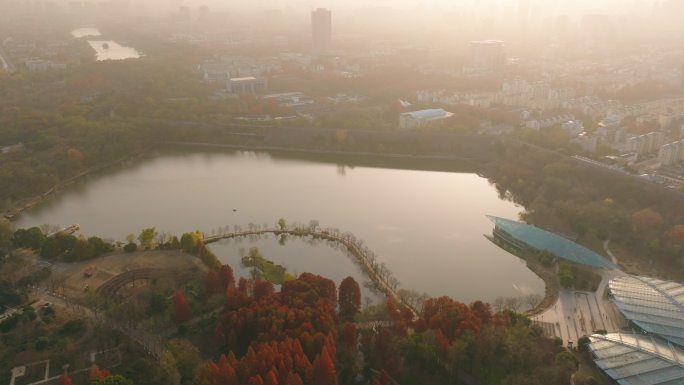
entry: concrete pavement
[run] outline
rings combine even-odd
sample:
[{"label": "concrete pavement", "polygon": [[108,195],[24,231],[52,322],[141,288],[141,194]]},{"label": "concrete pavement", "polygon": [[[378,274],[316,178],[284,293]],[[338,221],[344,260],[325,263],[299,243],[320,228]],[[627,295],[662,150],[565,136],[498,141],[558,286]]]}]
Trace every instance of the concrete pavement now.
[{"label": "concrete pavement", "polygon": [[599,330],[605,330],[609,332],[614,332],[625,326],[625,322],[608,299],[604,299],[604,294],[609,281],[614,278],[626,274],[618,270],[600,270],[601,280],[596,292],[577,291],[570,289],[561,289],[558,299],[555,304],[539,315],[532,317],[533,321],[542,327],[548,335],[562,338],[564,346],[577,346],[577,341],[583,336],[588,336]]}]

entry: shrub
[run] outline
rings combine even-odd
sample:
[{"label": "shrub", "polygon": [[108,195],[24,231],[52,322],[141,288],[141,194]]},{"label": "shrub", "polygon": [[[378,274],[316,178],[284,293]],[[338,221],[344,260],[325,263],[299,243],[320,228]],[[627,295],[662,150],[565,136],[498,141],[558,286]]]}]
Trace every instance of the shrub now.
[{"label": "shrub", "polygon": [[123,250],[128,253],[135,252],[137,249],[137,244],[133,243],[129,243],[124,246]]},{"label": "shrub", "polygon": [[39,338],[35,341],[34,346],[36,350],[41,351],[45,350],[49,345],[49,340],[48,338],[43,336]]},{"label": "shrub", "polygon": [[82,332],[85,328],[85,323],[81,320],[70,320],[64,324],[60,331],[60,333],[68,335]]}]

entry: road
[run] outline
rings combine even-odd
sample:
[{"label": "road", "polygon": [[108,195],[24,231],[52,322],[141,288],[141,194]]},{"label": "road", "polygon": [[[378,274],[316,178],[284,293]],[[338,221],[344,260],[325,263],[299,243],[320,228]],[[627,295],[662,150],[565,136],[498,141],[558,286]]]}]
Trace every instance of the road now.
[{"label": "road", "polygon": [[609,247],[610,241],[610,239],[608,239],[604,241],[603,246],[604,251],[609,255],[612,261],[615,265],[619,265],[619,261],[618,260],[612,252]]}]

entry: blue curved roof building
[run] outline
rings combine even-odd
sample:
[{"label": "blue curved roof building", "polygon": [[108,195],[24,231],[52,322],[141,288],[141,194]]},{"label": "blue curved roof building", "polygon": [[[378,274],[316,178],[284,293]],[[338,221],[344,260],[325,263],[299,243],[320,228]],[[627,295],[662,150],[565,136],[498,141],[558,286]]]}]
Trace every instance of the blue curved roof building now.
[{"label": "blue curved roof building", "polygon": [[522,249],[532,249],[542,251],[546,251],[561,259],[577,264],[585,265],[596,268],[617,269],[615,264],[589,249],[554,233],[541,229],[531,225],[507,219],[491,216],[487,216],[495,225],[494,234],[502,238],[515,247]]}]

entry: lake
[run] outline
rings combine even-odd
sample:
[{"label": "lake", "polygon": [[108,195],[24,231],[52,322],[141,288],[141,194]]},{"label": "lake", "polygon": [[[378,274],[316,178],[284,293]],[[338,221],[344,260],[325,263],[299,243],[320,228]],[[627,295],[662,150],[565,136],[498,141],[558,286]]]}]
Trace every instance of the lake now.
[{"label": "lake", "polygon": [[101,36],[101,32],[97,28],[93,27],[85,27],[81,28],[78,28],[71,31],[71,35],[76,38],[91,37]]},{"label": "lake", "polygon": [[140,54],[136,49],[129,47],[123,46],[111,40],[88,40],[89,45],[96,51],[96,58],[98,61],[111,60],[121,60],[135,58],[139,58]]},{"label": "lake", "polygon": [[[79,223],[84,233],[122,240],[129,234],[150,226],[177,234],[192,230],[200,230],[206,233],[227,225],[239,225],[246,228],[249,223],[274,225],[281,216],[289,222],[307,223],[314,218],[323,227],[333,227],[353,233],[374,251],[400,281],[401,287],[427,293],[432,296],[448,295],[467,302],[477,299],[491,300],[498,296],[513,296],[544,292],[543,282],[527,268],[523,262],[489,242],[482,234],[491,234],[493,226],[485,214],[516,219],[521,209],[509,201],[500,199],[494,187],[473,171],[465,172],[425,171],[421,162],[396,160],[359,163],[358,159],[305,156],[283,156],[257,152],[176,152],[168,153],[90,178],[42,205],[21,215],[15,225],[23,227],[45,224],[64,225]],[[340,272],[358,272],[355,265],[343,254],[324,245],[278,246],[272,239],[269,246],[258,244],[264,256],[300,273],[306,271],[337,279]],[[212,249],[225,261],[232,260],[241,246],[248,250],[249,245],[213,244]],[[326,263],[318,263],[315,256],[319,254]]]},{"label": "lake", "polygon": [[[97,39],[97,40],[88,39],[87,42],[95,51],[97,61],[112,60],[121,60],[133,58],[139,58],[141,55],[135,48],[124,46],[112,40]],[[101,32],[97,28],[91,27],[85,27],[72,30],[71,33],[74,38],[85,38],[98,37],[102,36]]]}]

